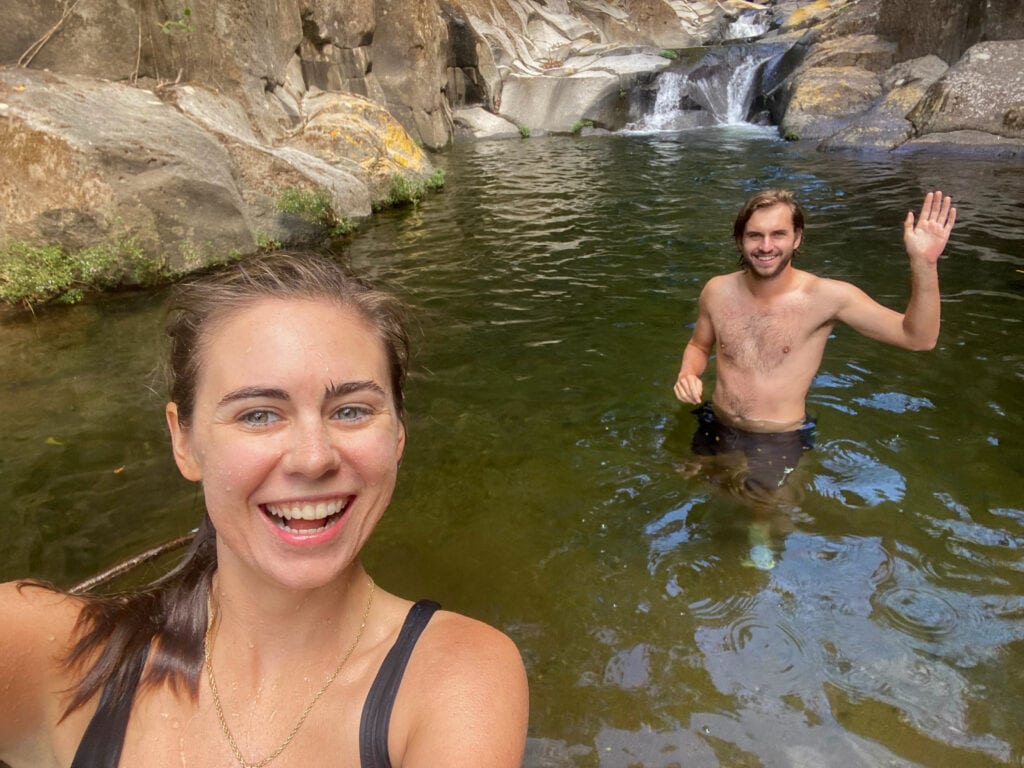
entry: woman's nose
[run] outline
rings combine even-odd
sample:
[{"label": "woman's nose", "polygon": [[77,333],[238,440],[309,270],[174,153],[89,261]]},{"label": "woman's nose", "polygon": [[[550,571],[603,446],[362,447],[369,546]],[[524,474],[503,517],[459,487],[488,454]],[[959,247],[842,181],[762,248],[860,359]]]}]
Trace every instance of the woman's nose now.
[{"label": "woman's nose", "polygon": [[327,427],[321,421],[314,424],[296,427],[295,439],[286,456],[285,468],[288,472],[302,475],[311,478],[318,478],[337,469],[340,464],[340,454]]}]

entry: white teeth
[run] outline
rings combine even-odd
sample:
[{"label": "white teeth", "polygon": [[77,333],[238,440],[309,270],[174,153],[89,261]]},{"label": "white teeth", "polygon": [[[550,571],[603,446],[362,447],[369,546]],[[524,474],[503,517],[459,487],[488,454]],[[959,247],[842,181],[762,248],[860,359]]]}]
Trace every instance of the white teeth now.
[{"label": "white teeth", "polygon": [[341,512],[346,507],[346,501],[339,499],[329,501],[312,503],[268,504],[266,508],[273,515],[286,519],[321,520]]}]

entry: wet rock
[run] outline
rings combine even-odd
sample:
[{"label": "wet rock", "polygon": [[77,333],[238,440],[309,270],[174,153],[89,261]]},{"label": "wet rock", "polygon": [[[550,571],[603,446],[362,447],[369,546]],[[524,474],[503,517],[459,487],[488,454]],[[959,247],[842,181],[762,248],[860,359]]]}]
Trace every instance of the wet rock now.
[{"label": "wet rock", "polygon": [[896,151],[900,153],[926,152],[930,154],[941,154],[971,156],[996,157],[1011,159],[1024,159],[1024,140],[1007,138],[989,133],[978,131],[965,130],[945,133],[933,133],[905,142]]}]

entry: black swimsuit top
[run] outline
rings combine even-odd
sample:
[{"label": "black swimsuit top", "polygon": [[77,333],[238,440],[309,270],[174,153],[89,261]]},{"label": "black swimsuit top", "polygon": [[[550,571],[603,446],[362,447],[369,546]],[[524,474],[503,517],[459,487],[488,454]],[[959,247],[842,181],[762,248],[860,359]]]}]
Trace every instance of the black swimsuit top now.
[{"label": "black swimsuit top", "polygon": [[[439,604],[428,600],[421,600],[412,606],[405,620],[395,643],[386,656],[370,689],[362,713],[359,733],[361,768],[391,768],[388,752],[388,734],[391,712],[406,666],[417,641]],[[70,768],[117,768],[136,689],[144,667],[147,653],[145,649],[131,661],[130,688],[127,695],[115,701],[109,685],[103,689],[98,707],[85,732]]]}]

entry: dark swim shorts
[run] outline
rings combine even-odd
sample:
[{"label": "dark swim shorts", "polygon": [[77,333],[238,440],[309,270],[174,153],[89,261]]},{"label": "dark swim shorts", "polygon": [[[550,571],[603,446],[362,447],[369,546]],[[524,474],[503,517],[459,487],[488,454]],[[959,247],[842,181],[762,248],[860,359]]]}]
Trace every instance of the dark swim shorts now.
[{"label": "dark swim shorts", "polygon": [[746,458],[749,471],[744,485],[753,490],[769,490],[781,487],[789,473],[795,469],[801,455],[813,447],[816,420],[807,417],[802,426],[792,431],[777,433],[750,432],[724,424],[717,417],[710,403],[705,403],[692,411],[698,419],[698,426],[692,441],[692,449],[695,454],[708,456],[742,451]]}]

